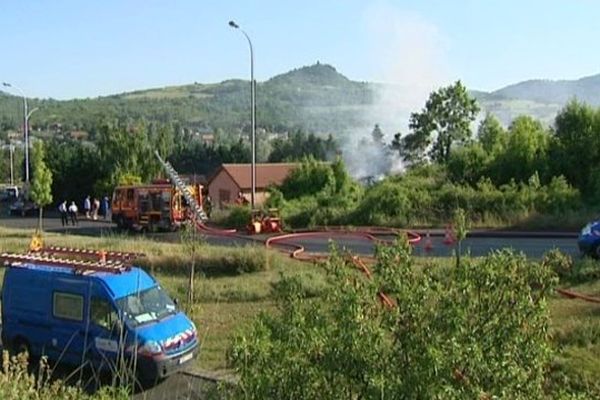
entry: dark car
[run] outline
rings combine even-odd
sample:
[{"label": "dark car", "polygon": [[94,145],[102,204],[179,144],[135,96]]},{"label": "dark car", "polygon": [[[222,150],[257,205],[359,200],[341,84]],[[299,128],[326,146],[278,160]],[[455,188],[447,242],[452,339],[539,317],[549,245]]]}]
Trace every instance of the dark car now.
[{"label": "dark car", "polygon": [[14,202],[10,207],[10,215],[25,216],[29,216],[36,215],[39,209],[33,202],[29,200],[25,200],[21,198]]},{"label": "dark car", "polygon": [[581,231],[578,240],[578,247],[582,254],[596,258],[600,258],[600,220],[588,223]]}]

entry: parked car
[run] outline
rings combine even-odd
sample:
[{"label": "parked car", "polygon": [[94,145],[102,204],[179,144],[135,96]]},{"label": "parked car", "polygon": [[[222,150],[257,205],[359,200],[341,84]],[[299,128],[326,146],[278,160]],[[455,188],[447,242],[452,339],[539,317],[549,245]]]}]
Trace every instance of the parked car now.
[{"label": "parked car", "polygon": [[[126,365],[130,372],[135,371],[141,379],[147,382],[161,379],[188,365],[197,353],[199,342],[195,325],[176,305],[154,278],[141,268],[112,261],[74,260],[44,257],[27,254],[9,254],[3,253],[0,257],[8,266],[4,276],[2,295],[2,342],[14,352],[26,352],[35,357],[43,355],[57,362],[80,365],[84,359],[99,370],[115,371],[118,366]],[[87,250],[78,254],[80,258],[97,252]]]},{"label": "parked car", "polygon": [[594,258],[600,258],[600,220],[588,223],[581,231],[578,240],[578,246],[581,253],[585,255],[590,256]]},{"label": "parked car", "polygon": [[26,200],[21,197],[14,202],[10,207],[10,215],[29,216],[35,215],[38,213],[39,209],[35,203],[30,200]]},{"label": "parked car", "polygon": [[6,202],[7,201],[11,201],[15,200],[19,198],[19,188],[16,186],[7,186],[0,194],[0,201]]}]

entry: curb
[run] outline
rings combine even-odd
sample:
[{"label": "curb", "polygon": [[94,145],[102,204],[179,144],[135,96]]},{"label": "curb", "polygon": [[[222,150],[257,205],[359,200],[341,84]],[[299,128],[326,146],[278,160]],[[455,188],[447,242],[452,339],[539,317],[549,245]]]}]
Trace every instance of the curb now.
[{"label": "curb", "polygon": [[192,378],[204,380],[214,384],[225,383],[232,385],[238,385],[238,378],[232,375],[220,375],[206,371],[195,371],[183,370],[178,372],[181,374],[192,377]]}]

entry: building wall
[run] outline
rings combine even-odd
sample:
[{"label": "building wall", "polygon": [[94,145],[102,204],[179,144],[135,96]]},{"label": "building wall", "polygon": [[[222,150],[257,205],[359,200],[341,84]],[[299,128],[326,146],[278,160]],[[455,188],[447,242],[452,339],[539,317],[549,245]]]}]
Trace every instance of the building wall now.
[{"label": "building wall", "polygon": [[[251,198],[251,189],[241,190],[235,181],[231,178],[229,174],[222,170],[210,183],[208,186],[208,192],[212,200],[213,207],[220,209],[224,208],[226,204],[234,204],[240,191],[249,203]],[[268,196],[267,192],[261,189],[257,189],[255,196],[255,205],[258,206],[262,205],[266,200]],[[227,194],[229,195],[227,200]]]},{"label": "building wall", "polygon": [[[233,203],[237,197],[240,190],[239,186],[233,181],[229,174],[222,169],[218,174],[208,185],[208,192],[212,200],[213,206],[217,208],[223,208],[224,203]],[[226,194],[228,194],[228,200]]]}]

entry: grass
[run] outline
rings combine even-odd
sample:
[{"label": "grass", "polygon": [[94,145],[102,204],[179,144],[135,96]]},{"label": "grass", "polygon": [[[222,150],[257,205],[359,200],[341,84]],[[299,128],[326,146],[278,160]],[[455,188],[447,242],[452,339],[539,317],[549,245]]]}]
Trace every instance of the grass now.
[{"label": "grass", "polygon": [[[292,260],[285,255],[256,246],[228,247],[201,245],[196,262],[195,301],[191,310],[185,303],[187,297],[189,256],[181,244],[157,242],[140,237],[114,235],[98,238],[49,233],[44,236],[45,243],[49,245],[111,250],[142,252],[148,256],[138,262],[151,272],[172,297],[178,298],[196,324],[202,341],[200,354],[195,367],[204,370],[226,369],[226,349],[233,334],[259,312],[272,310],[271,286],[283,276],[298,276],[305,287],[307,295],[316,296],[325,288],[324,277],[317,266]],[[9,251],[26,252],[32,232],[28,230],[0,228],[0,251]],[[256,272],[248,273],[241,272],[231,265],[239,261],[256,264]]]},{"label": "grass", "polygon": [[[153,274],[171,295],[179,299],[197,325],[202,343],[201,351],[195,367],[200,370],[213,371],[227,369],[226,352],[233,334],[244,327],[260,312],[273,312],[274,304],[270,288],[283,276],[293,275],[299,277],[308,296],[319,296],[326,288],[323,272],[318,265],[293,261],[283,255],[257,247],[230,248],[202,245],[197,259],[198,271],[195,279],[196,297],[192,308],[184,304],[187,297],[187,266],[190,260],[181,244],[156,242],[142,238],[114,236],[95,238],[49,234],[45,238],[48,244],[90,248],[144,252],[149,256],[141,261]],[[551,367],[552,384],[559,383],[574,390],[587,390],[600,396],[600,385],[596,382],[600,372],[600,305],[554,295],[549,301],[552,340],[555,345],[555,359]],[[560,284],[582,293],[600,297],[600,281],[595,275],[585,272],[591,269],[600,269],[600,263],[585,261],[580,273],[585,279]],[[0,228],[0,250],[22,251],[26,250],[31,231]],[[219,267],[224,260],[235,259],[242,254],[263,265],[253,273],[241,273],[227,266]],[[419,268],[450,268],[455,260],[448,258],[418,258],[414,261]]]}]

